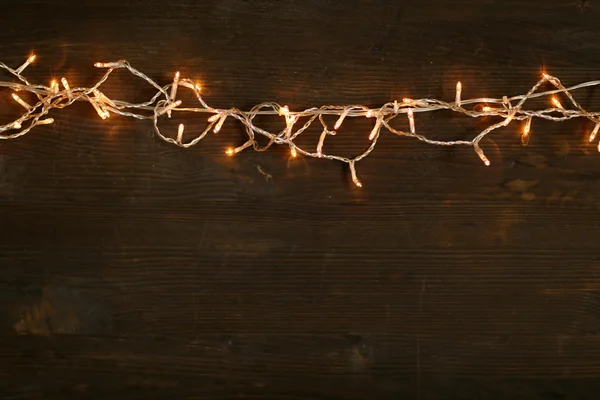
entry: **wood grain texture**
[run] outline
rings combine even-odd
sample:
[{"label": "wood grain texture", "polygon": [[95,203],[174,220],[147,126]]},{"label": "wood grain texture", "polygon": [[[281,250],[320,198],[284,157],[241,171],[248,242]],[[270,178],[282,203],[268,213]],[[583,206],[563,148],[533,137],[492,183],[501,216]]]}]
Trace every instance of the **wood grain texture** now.
[{"label": "wood grain texture", "polygon": [[[590,127],[581,120],[558,124],[534,121],[530,146],[521,147],[516,124],[500,130],[482,144],[493,165],[486,169],[470,149],[444,149],[401,138],[383,137],[374,154],[358,165],[363,190],[350,184],[348,171],[338,163],[309,159],[289,160],[285,148],[224,158],[223,149],[244,139],[239,126],[229,121],[221,133],[186,151],[154,139],[150,123],[119,118],[101,121],[87,105],[78,105],[55,113],[56,123],[0,145],[0,397],[8,399],[124,398],[165,399],[595,399],[600,388],[600,228],[600,155],[584,141]],[[106,0],[102,2],[22,0],[0,12],[1,61],[18,66],[33,48],[40,57],[27,76],[40,82],[65,75],[75,85],[92,83],[98,74],[91,63],[124,58],[163,84],[178,70],[201,81],[212,106],[246,108],[263,101],[278,101],[294,109],[325,104],[379,104],[401,97],[453,98],[456,80],[463,81],[464,97],[515,95],[527,91],[544,67],[568,85],[600,77],[600,4],[595,1],[534,0],[306,1],[241,0],[179,1]],[[472,137],[487,123],[444,113],[417,117],[417,128],[438,138]],[[325,144],[332,151],[351,154],[365,147],[370,125],[355,122]],[[123,73],[107,83],[109,94],[144,101],[152,92]],[[600,110],[600,95],[593,88],[576,94],[583,106]],[[18,113],[7,93],[0,93],[2,118]],[[318,132],[308,132],[305,143],[316,143]],[[183,115],[188,130],[202,129]],[[175,133],[176,119],[164,125]]]}]

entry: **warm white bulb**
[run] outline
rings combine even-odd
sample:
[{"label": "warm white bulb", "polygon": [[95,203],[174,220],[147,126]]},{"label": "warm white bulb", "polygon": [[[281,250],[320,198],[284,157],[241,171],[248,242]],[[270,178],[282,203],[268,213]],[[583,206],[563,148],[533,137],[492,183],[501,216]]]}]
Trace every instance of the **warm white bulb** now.
[{"label": "warm white bulb", "polygon": [[61,82],[66,90],[69,91],[70,91],[70,87],[68,82],[66,78],[62,77],[64,78],[61,78]]},{"label": "warm white bulb", "polygon": [[182,142],[183,135],[184,131],[184,127],[185,128],[183,123],[182,123],[178,125],[177,139],[177,143],[181,144]]},{"label": "warm white bulb", "polygon": [[383,119],[380,115],[377,120],[374,127],[371,132],[369,136],[369,140],[373,140],[380,131]]},{"label": "warm white bulb", "polygon": [[12,95],[13,99],[23,107],[28,110],[32,109],[31,105],[30,105],[19,97],[19,96],[14,93],[12,93]]},{"label": "warm white bulb", "polygon": [[288,116],[290,112],[288,106],[284,106],[279,109],[278,114],[281,116]]},{"label": "warm white bulb", "polygon": [[564,110],[563,106],[562,105],[558,99],[559,98],[553,97],[552,96],[551,101],[554,106],[554,107],[559,109]]},{"label": "warm white bulb", "polygon": [[456,86],[456,94],[455,101],[456,105],[460,107],[461,105],[461,97],[462,87],[462,83],[459,81]]},{"label": "warm white bulb", "polygon": [[179,82],[180,77],[180,73],[178,70],[175,74],[173,82],[171,89],[170,98],[171,101],[174,101],[176,96]]},{"label": "warm white bulb", "polygon": [[410,132],[413,134],[415,134],[416,130],[415,128],[414,115],[412,108],[409,108],[407,113],[409,121]]},{"label": "warm white bulb", "polygon": [[24,62],[26,63],[22,64],[18,69],[17,67],[16,73],[20,75],[36,58],[36,56],[37,55],[33,54]]},{"label": "warm white bulb", "polygon": [[589,142],[592,142],[596,137],[600,128],[600,123],[597,123],[591,133],[589,137]]},{"label": "warm white bulb", "polygon": [[227,113],[222,113],[219,120],[215,126],[214,130],[213,130],[216,135],[221,129],[228,115]]}]

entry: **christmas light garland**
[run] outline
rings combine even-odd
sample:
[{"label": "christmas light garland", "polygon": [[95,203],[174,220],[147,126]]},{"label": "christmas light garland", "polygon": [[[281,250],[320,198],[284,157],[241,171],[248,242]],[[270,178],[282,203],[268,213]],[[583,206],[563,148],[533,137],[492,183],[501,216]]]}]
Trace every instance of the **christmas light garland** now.
[{"label": "christmas light garland", "polygon": [[[586,82],[566,89],[557,78],[544,73],[541,78],[526,94],[511,97],[493,98],[462,99],[462,83],[457,82],[454,102],[431,99],[404,99],[387,103],[376,109],[360,105],[333,106],[328,105],[296,112],[273,102],[262,103],[247,111],[236,109],[220,109],[211,107],[202,99],[200,86],[191,80],[184,78],[177,72],[172,83],[161,86],[124,60],[104,63],[95,63],[95,67],[107,70],[102,78],[92,87],[70,87],[66,78],[61,78],[60,84],[54,79],[49,86],[30,83],[22,74],[35,59],[33,54],[16,70],[0,62],[0,67],[16,77],[19,82],[0,82],[0,86],[13,89],[12,98],[26,110],[23,115],[11,123],[0,126],[0,139],[14,139],[27,134],[34,126],[52,124],[54,119],[47,116],[51,110],[64,108],[78,101],[88,101],[102,119],[110,118],[111,113],[139,119],[152,119],[157,136],[167,142],[186,148],[195,145],[211,131],[218,134],[228,116],[243,123],[249,139],[239,147],[227,149],[225,154],[232,155],[252,146],[256,151],[264,151],[274,144],[289,146],[292,158],[300,154],[305,156],[340,161],[348,164],[353,181],[358,187],[362,186],[356,174],[356,163],[368,156],[374,149],[384,128],[392,134],[415,138],[429,144],[443,146],[465,145],[471,146],[482,161],[489,166],[490,162],[479,145],[480,141],[494,130],[507,125],[513,121],[524,121],[521,138],[523,145],[527,145],[530,137],[532,118],[539,118],[554,121],[561,121],[581,117],[587,118],[595,125],[589,136],[589,142],[594,141],[600,128],[600,112],[588,112],[576,102],[570,92],[577,89],[600,85],[600,80]],[[449,110],[471,117],[501,117],[502,121],[490,125],[471,140],[444,141],[430,139],[416,132],[415,113]],[[374,118],[374,126],[369,135],[370,144],[364,152],[351,158],[323,152],[325,139],[336,134],[346,119],[357,117]],[[99,88],[108,79],[112,72],[119,69],[125,69],[153,86],[158,92],[149,100],[141,104],[109,99]],[[207,120],[207,127],[193,140],[183,143],[184,124],[179,125],[175,138],[163,135],[158,126],[159,118],[180,111],[210,114]],[[314,151],[303,149],[294,141],[318,119],[323,128]],[[254,125],[253,120],[257,115],[271,115],[284,118],[286,127],[279,132],[271,133]],[[180,87],[191,89],[201,106],[197,108],[183,108],[181,100],[176,99]],[[523,107],[527,100],[549,95],[552,107],[540,110],[528,110]],[[402,114],[407,115],[409,131],[396,130],[389,123]],[[19,90],[29,92],[37,97],[37,103],[29,104],[18,95]],[[566,109],[554,95],[563,93],[575,109]],[[332,130],[324,119],[326,115],[338,116]],[[556,89],[542,92],[536,92],[547,81]],[[268,143],[261,147],[256,139],[257,134],[268,138]],[[301,118],[307,118],[307,122],[300,123]]]}]

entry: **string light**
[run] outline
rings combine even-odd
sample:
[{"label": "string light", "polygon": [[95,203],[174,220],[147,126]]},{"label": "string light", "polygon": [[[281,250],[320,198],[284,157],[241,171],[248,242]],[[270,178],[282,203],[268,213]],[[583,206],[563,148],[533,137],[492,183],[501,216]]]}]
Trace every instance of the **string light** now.
[{"label": "string light", "polygon": [[14,100],[27,110],[29,110],[32,108],[31,105],[30,105],[19,97],[16,93],[12,93],[12,96]]},{"label": "string light", "polygon": [[329,131],[326,129],[324,129],[321,134],[318,142],[317,149],[317,155],[318,157],[322,157],[322,150],[324,143],[325,138],[328,134],[333,135],[337,134],[336,133],[335,131]]},{"label": "string light", "polygon": [[288,116],[290,112],[288,106],[284,106],[280,108],[279,109],[278,115],[281,116]]},{"label": "string light", "polygon": [[334,129],[337,130],[340,128],[344,120],[347,116],[349,112],[349,110],[347,107],[340,116],[336,122],[334,126]]},{"label": "string light", "polygon": [[[171,87],[170,97],[169,98],[170,102],[176,101],[175,100],[176,96],[180,78],[180,73],[178,70],[175,74],[172,86]],[[168,117],[171,118],[171,110],[168,110],[167,113]]]},{"label": "string light", "polygon": [[106,119],[109,117],[109,113],[100,107],[100,105],[95,101],[91,100],[90,102],[98,114],[102,119]]},{"label": "string light", "polygon": [[158,111],[157,115],[160,116],[170,112],[171,111],[178,107],[182,104],[182,100],[178,100],[166,106],[159,110]]},{"label": "string light", "polygon": [[360,188],[361,186],[362,188],[362,183],[358,180],[356,172],[355,163],[355,161],[353,160],[349,162],[349,164],[351,175],[352,180],[355,185]]},{"label": "string light", "polygon": [[379,116],[376,121],[376,123],[369,136],[369,140],[373,140],[380,131],[382,122],[383,122],[383,116]]},{"label": "string light", "polygon": [[[571,92],[578,89],[600,85],[600,80],[588,81],[566,89],[557,78],[544,72],[541,79],[525,94],[511,97],[462,99],[462,82],[457,82],[454,102],[431,99],[404,99],[387,103],[378,108],[372,108],[359,105],[313,107],[302,111],[291,111],[289,107],[270,102],[260,104],[248,111],[236,109],[217,109],[209,106],[200,95],[200,85],[176,73],[172,83],[162,86],[123,60],[112,62],[96,62],[94,66],[105,71],[101,79],[89,88],[81,87],[72,88],[64,77],[60,79],[64,90],[60,90],[56,80],[52,80],[49,86],[29,83],[23,76],[23,71],[37,58],[33,54],[16,70],[0,62],[0,67],[17,78],[19,82],[0,82],[0,86],[11,89],[13,99],[26,109],[24,114],[11,123],[0,125],[0,139],[14,139],[26,134],[37,125],[53,124],[54,119],[46,116],[55,108],[63,108],[77,101],[89,102],[101,118],[106,119],[112,114],[153,121],[154,129],[158,137],[167,142],[186,148],[193,146],[206,136],[211,129],[216,133],[220,131],[226,119],[230,116],[245,126],[248,138],[241,146],[229,148],[224,153],[232,156],[250,147],[262,152],[274,144],[290,146],[291,157],[304,156],[338,161],[349,164],[352,181],[358,188],[363,186],[357,176],[356,164],[366,157],[375,149],[378,138],[384,130],[394,135],[414,138],[428,144],[442,146],[470,145],[484,164],[489,166],[490,162],[480,145],[481,140],[495,130],[508,125],[514,121],[525,121],[521,139],[523,146],[530,142],[532,118],[554,121],[563,121],[574,118],[585,118],[593,123],[594,127],[588,138],[589,142],[596,140],[600,127],[600,112],[588,112],[575,101]],[[417,113],[432,112],[441,110],[451,110],[459,114],[475,118],[499,118],[500,122],[493,123],[470,140],[434,140],[416,132],[415,117]],[[349,118],[377,118],[368,138],[366,150],[352,158],[323,152],[325,138],[335,134]],[[157,92],[150,100],[143,103],[132,103],[108,98],[100,89],[111,73],[119,69],[125,69],[155,88]],[[179,124],[175,138],[164,134],[159,127],[159,118],[176,110],[210,114],[207,127],[194,138],[183,142],[184,124]],[[314,152],[308,147],[301,147],[294,141],[318,119],[323,128]],[[285,118],[286,128],[279,132],[270,132],[255,125],[253,121],[257,115],[262,115]],[[181,88],[192,89],[201,105],[196,108],[179,108],[182,102],[176,98]],[[524,108],[526,101],[548,95],[554,108],[541,110]],[[392,126],[393,119],[406,113],[409,124],[409,131],[397,129]],[[29,92],[37,98],[37,103],[29,104],[16,94],[17,90]],[[566,109],[557,98],[558,93],[567,97],[573,107]],[[328,115],[337,117],[333,131],[323,117]],[[554,85],[552,90],[538,91],[545,82]],[[260,145],[256,136],[265,137],[269,141],[264,145]],[[294,130],[299,120],[307,119],[300,128]],[[561,110],[559,117],[554,112]]]},{"label": "string light", "polygon": [[70,86],[66,78],[62,77],[64,78],[61,78],[61,82],[67,94],[69,101],[72,101],[73,97]]},{"label": "string light", "polygon": [[54,123],[54,119],[52,118],[48,118],[41,120],[37,121],[37,125],[46,125]]},{"label": "string light", "polygon": [[180,125],[179,123],[177,135],[177,139],[176,139],[178,144],[182,144],[182,140],[184,131],[184,125],[182,122]]},{"label": "string light", "polygon": [[226,118],[227,118],[227,114],[226,113],[222,113],[216,125],[215,124],[214,133],[216,134],[220,131],[224,123]]},{"label": "string light", "polygon": [[297,122],[298,116],[294,115],[290,115],[288,114],[290,113],[286,114],[286,127],[284,136],[289,142],[289,139],[292,135],[294,124]]},{"label": "string light", "polygon": [[26,60],[24,64],[23,64],[18,68],[16,69],[16,73],[19,75],[32,63],[35,61],[36,57],[35,53]]},{"label": "string light", "polygon": [[413,109],[411,108],[409,108],[407,112],[409,123],[410,133],[414,135],[416,131],[415,127],[414,114]]}]

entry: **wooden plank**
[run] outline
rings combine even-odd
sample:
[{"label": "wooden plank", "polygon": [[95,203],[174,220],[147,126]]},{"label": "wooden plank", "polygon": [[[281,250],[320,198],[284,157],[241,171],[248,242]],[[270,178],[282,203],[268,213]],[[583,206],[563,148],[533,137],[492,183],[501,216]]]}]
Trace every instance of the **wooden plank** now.
[{"label": "wooden plank", "polygon": [[[345,167],[330,161],[289,157],[286,147],[225,158],[224,149],[245,140],[240,126],[229,120],[219,133],[186,150],[155,140],[150,122],[117,117],[102,122],[89,105],[80,104],[53,114],[57,122],[0,147],[0,361],[0,392],[8,399],[87,398],[433,399],[454,398],[596,399],[599,388],[600,279],[597,247],[600,156],[585,139],[592,126],[584,121],[534,122],[530,146],[521,147],[518,124],[511,124],[482,143],[493,165],[486,168],[469,148],[442,148],[384,135],[372,155],[357,165],[363,189],[354,188]],[[1,61],[18,66],[32,49],[40,56],[26,76],[42,83],[64,75],[75,85],[88,85],[100,76],[92,62],[125,58],[162,84],[168,83],[176,70],[199,81],[211,106],[247,108],[264,101],[277,101],[295,110],[328,104],[365,104],[373,106],[404,97],[453,98],[456,81],[464,83],[464,97],[515,95],[528,91],[544,68],[568,85],[598,78],[598,10],[587,1],[453,1],[343,2],[255,0],[171,1],[107,0],[99,4],[74,1],[24,0],[12,4],[0,31]],[[444,113],[417,115],[417,130],[437,138],[470,139],[490,123]],[[365,148],[372,121],[352,121],[325,143],[328,150],[351,156]],[[154,91],[121,72],[106,83],[107,95],[145,101]],[[187,134],[198,132],[206,121],[180,115],[160,125],[174,136],[178,122],[185,121]],[[600,95],[587,88],[575,96],[586,108],[600,109]],[[1,121],[22,111],[2,91]],[[300,144],[315,147],[319,129],[309,130]],[[276,130],[282,123],[264,118],[259,125]]]}]

